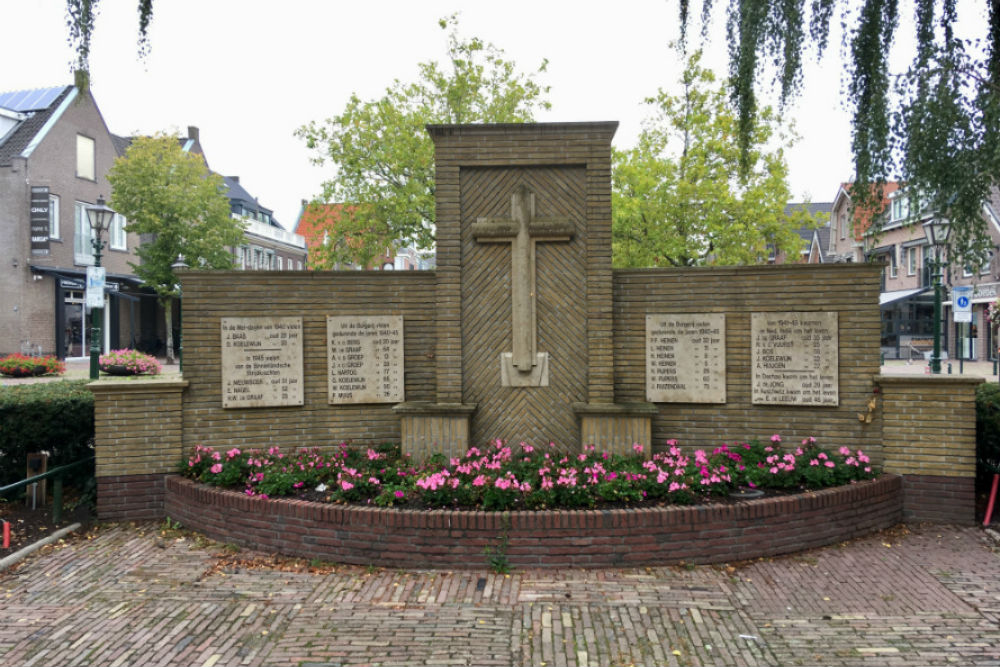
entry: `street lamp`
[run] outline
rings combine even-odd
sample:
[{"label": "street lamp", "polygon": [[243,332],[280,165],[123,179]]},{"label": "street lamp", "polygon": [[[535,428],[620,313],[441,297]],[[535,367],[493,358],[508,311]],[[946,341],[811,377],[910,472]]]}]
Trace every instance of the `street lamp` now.
[{"label": "street lamp", "polygon": [[[115,213],[110,207],[106,206],[103,196],[99,196],[96,205],[86,207],[87,217],[93,233],[92,244],[94,252],[95,267],[101,267],[101,252],[104,246],[102,238],[104,232],[109,229]],[[101,330],[103,315],[103,307],[93,307],[91,311],[91,319],[92,325],[90,347],[90,379],[95,380],[99,378],[99,357],[101,350]]]},{"label": "street lamp", "polygon": [[[178,281],[178,324],[179,332],[178,359],[179,371],[183,373],[183,328],[182,321],[183,303],[182,286]],[[183,254],[178,254],[177,258],[171,267],[174,271],[191,268],[186,262]],[[171,331],[168,335],[172,335]]]},{"label": "street lamp", "polygon": [[944,218],[935,218],[923,224],[924,232],[928,242],[934,249],[934,257],[932,269],[933,273],[934,297],[934,320],[933,324],[934,342],[933,355],[931,359],[931,373],[940,374],[941,370],[941,347],[942,271],[943,263],[940,259],[940,249],[947,244],[950,230],[950,222]]}]

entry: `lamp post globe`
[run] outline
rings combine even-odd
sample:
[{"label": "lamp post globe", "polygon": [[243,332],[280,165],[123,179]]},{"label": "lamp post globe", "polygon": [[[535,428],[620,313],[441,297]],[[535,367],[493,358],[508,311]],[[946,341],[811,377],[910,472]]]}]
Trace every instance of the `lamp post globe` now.
[{"label": "lamp post globe", "polygon": [[[97,268],[101,267],[101,252],[104,246],[103,235],[110,227],[115,214],[114,210],[107,206],[103,196],[99,196],[95,205],[87,206],[86,211],[89,224],[92,231],[92,237],[91,241],[94,254],[94,266]],[[90,379],[95,380],[99,378],[99,358],[101,350],[102,330],[102,323],[104,311],[103,307],[92,307],[91,312],[90,371]]]}]

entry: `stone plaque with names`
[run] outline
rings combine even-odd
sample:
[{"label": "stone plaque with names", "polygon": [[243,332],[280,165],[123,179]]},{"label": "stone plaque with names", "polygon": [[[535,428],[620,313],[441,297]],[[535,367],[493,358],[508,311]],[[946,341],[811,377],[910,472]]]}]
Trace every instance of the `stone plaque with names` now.
[{"label": "stone plaque with names", "polygon": [[328,357],[328,399],[331,404],[394,403],[404,401],[403,316],[327,316]]},{"label": "stone plaque with names", "polygon": [[247,318],[221,318],[221,334],[222,344],[221,359],[223,408],[249,408],[303,405],[303,350],[301,317],[247,317]]},{"label": "stone plaque with names", "polygon": [[695,314],[646,314],[646,399],[651,402],[726,403],[726,389],[725,314]]},{"label": "stone plaque with names", "polygon": [[772,313],[751,313],[751,326],[752,404],[812,405],[835,406],[839,404],[838,364],[839,358],[838,312],[776,312]]}]

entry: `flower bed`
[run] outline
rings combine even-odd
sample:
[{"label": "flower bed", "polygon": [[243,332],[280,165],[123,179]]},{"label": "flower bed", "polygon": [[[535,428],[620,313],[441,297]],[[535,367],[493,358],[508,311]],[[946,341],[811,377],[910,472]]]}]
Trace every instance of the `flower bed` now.
[{"label": "flower bed", "polygon": [[591,446],[582,453],[571,456],[551,445],[537,448],[524,443],[513,447],[497,440],[485,452],[472,447],[463,458],[437,459],[418,466],[390,447],[361,451],[342,444],[336,452],[325,454],[314,448],[287,455],[275,446],[266,451],[233,448],[223,453],[200,445],[182,468],[185,475],[210,485],[242,490],[248,496],[276,497],[287,496],[338,503],[354,502],[389,507],[508,510],[663,504],[686,504],[726,495],[739,488],[784,489],[818,489],[876,477],[866,454],[843,447],[836,450],[823,449],[810,437],[792,450],[784,451],[776,434],[767,445],[757,442],[723,445],[710,453],[698,450],[687,456],[674,441],[668,441],[668,450],[645,459],[638,444],[633,455],[621,456],[598,452]]},{"label": "flower bed", "polygon": [[161,372],[162,366],[154,357],[131,349],[123,349],[119,350],[113,350],[99,357],[99,367],[101,371],[110,375],[120,376],[143,375],[156,375]]},{"label": "flower bed", "polygon": [[795,552],[840,542],[896,525],[902,518],[902,477],[885,473],[877,479],[810,492],[713,505],[635,507],[631,508],[497,512],[458,510],[419,510],[286,499],[268,499],[210,486],[175,475],[167,476],[163,508],[166,516],[213,539],[290,556],[362,565],[408,568],[485,568],[503,563],[507,567],[601,567],[730,562]]},{"label": "flower bed", "polygon": [[19,354],[10,354],[0,360],[0,375],[19,378],[53,374],[60,375],[65,372],[65,363],[53,356],[39,357],[31,357]]}]

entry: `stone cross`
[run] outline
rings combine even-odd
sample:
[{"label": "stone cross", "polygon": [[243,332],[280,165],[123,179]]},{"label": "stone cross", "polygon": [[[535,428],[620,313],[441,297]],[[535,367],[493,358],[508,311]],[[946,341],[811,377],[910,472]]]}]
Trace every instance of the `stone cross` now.
[{"label": "stone cross", "polygon": [[548,384],[547,353],[537,353],[535,244],[539,242],[569,241],[573,237],[574,225],[566,218],[535,218],[535,195],[523,184],[518,186],[512,195],[512,219],[479,218],[471,227],[475,240],[482,243],[512,243],[512,330],[513,352],[501,355],[501,383],[506,386],[544,386]]}]

